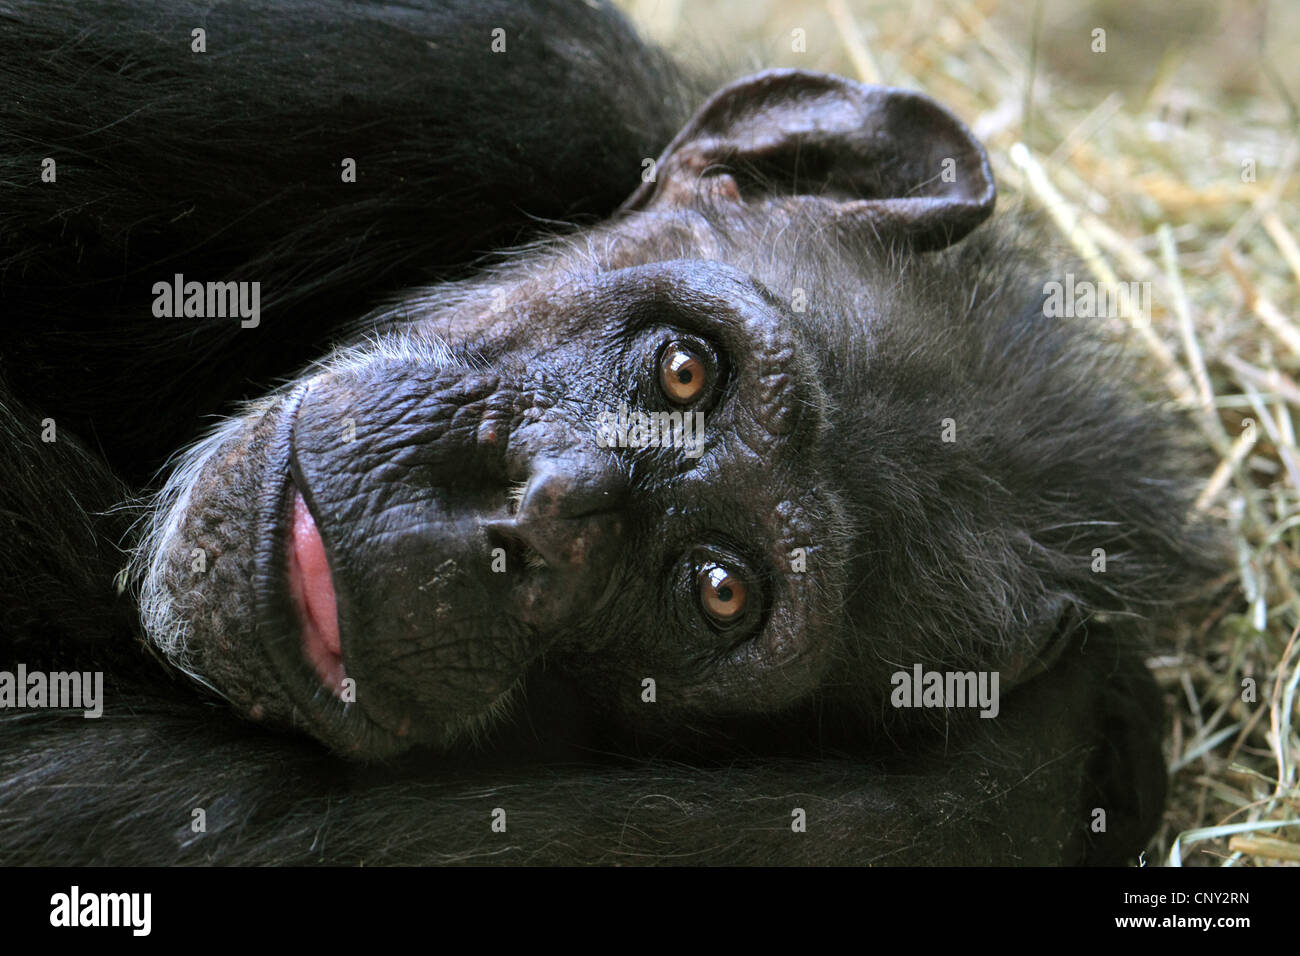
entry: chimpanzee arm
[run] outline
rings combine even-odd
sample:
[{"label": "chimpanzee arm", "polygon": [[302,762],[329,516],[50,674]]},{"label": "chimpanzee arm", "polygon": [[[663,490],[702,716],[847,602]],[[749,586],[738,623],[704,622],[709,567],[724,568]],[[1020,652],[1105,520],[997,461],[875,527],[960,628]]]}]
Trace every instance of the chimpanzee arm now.
[{"label": "chimpanzee arm", "polygon": [[[225,719],[219,703],[177,706],[145,697],[111,707],[100,720],[40,717],[0,719],[5,787],[0,789],[0,863],[152,862],[392,864],[465,863],[1052,864],[1073,858],[1115,864],[1150,828],[1163,785],[1158,716],[1143,712],[1132,690],[1150,679],[1133,661],[1120,665],[1102,649],[1102,634],[1092,634],[1089,652],[1029,683],[975,732],[901,746],[897,758],[766,760],[705,768],[658,761],[613,767],[491,765],[491,756],[420,766],[420,772],[341,765],[311,745],[250,731]],[[795,831],[797,810],[804,811],[805,831]],[[1096,832],[1099,810],[1104,811],[1105,832]],[[493,831],[494,812],[506,829]]]}]

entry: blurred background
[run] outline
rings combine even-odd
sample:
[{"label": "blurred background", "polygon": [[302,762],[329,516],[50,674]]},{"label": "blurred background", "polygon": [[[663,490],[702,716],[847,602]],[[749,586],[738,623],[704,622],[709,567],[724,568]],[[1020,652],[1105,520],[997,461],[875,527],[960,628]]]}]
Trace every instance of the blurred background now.
[{"label": "blurred background", "polygon": [[924,91],[955,110],[986,144],[1000,185],[999,208],[1023,207],[1047,213],[1065,249],[1081,259],[1097,283],[1150,281],[1149,311],[1137,302],[1109,325],[1116,342],[1138,354],[1153,394],[1190,411],[1204,465],[1204,486],[1195,508],[1227,530],[1235,556],[1199,605],[1157,624],[1159,640],[1150,662],[1165,692],[1170,723],[1165,744],[1171,790],[1163,828],[1144,857],[1148,865],[1300,865],[1300,641],[1300,458],[1294,418],[1300,415],[1300,111],[1300,3],[1293,0],[1027,0],[619,0],[647,34],[674,49],[685,62],[727,77],[769,66],[799,66]]}]

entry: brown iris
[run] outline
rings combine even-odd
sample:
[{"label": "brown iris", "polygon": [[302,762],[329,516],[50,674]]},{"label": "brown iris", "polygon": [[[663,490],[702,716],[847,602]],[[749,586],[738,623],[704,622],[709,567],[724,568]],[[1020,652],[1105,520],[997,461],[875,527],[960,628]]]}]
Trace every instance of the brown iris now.
[{"label": "brown iris", "polygon": [[680,342],[672,342],[661,353],[659,364],[660,387],[669,401],[679,405],[688,405],[698,400],[704,393],[707,383],[707,364],[700,352],[690,346]]},{"label": "brown iris", "polygon": [[747,588],[741,577],[723,565],[709,562],[701,567],[697,576],[699,598],[702,608],[709,617],[719,624],[729,624],[740,618],[746,609]]}]

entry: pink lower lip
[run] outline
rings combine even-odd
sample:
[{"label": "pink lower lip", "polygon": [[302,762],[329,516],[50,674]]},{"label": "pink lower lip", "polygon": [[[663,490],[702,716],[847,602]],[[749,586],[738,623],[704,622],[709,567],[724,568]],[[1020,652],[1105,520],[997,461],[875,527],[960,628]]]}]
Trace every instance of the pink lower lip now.
[{"label": "pink lower lip", "polygon": [[291,532],[288,554],[288,574],[289,588],[301,627],[301,642],[305,656],[315,669],[323,684],[337,695],[341,694],[344,672],[335,592],[323,544],[314,520],[300,492],[295,487]]}]

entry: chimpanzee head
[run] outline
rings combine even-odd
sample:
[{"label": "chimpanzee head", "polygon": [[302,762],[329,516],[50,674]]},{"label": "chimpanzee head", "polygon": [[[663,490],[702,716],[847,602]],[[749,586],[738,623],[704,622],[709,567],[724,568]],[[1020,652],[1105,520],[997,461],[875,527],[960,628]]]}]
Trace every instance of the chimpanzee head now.
[{"label": "chimpanzee head", "polygon": [[[947,249],[990,215],[996,195],[985,152],[956,118],[923,95],[781,69],[746,78],[716,93],[680,131],[612,222],[522,251],[472,279],[414,292],[365,322],[364,331],[292,382],[250,405],[185,455],[163,493],[137,558],[146,630],[174,662],[253,717],[301,726],[340,752],[382,756],[418,743],[444,747],[495,718],[539,668],[574,676],[581,693],[632,722],[772,711],[851,686],[867,707],[889,694],[888,672],[916,661],[1002,667],[1004,689],[1038,652],[1066,605],[1096,604],[1073,560],[1082,543],[1048,528],[1076,509],[1081,521],[1125,512],[1128,499],[1089,472],[1043,475],[1035,442],[1089,444],[1090,432],[1052,420],[1049,396],[1067,386],[1105,428],[1111,400],[1079,374],[1039,358],[1044,335],[1027,321],[1042,299],[1031,282],[1014,289],[981,279],[1006,273],[1007,246]],[[642,705],[646,678],[655,681],[657,706]],[[959,440],[940,439],[950,419]]]}]

